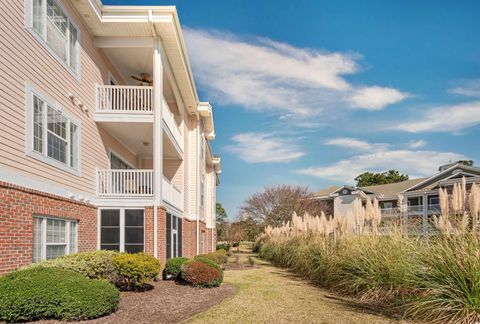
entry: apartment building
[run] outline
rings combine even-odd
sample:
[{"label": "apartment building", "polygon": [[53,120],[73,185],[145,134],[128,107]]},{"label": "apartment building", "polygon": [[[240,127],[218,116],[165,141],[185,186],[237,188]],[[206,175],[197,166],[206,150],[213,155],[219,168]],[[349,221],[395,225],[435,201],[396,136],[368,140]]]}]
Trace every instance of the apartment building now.
[{"label": "apartment building", "polygon": [[334,217],[345,217],[354,212],[355,203],[360,200],[365,204],[367,198],[374,198],[378,200],[382,216],[382,222],[390,223],[402,216],[402,225],[408,230],[423,233],[429,232],[434,227],[432,216],[441,214],[441,208],[439,200],[439,189],[445,188],[450,195],[452,193],[454,184],[459,183],[465,178],[467,191],[469,191],[472,183],[480,183],[480,168],[456,163],[450,163],[439,167],[438,173],[426,178],[411,179],[396,183],[361,187],[357,187],[345,185],[341,186],[332,186],[314,193],[313,198],[321,204],[325,213]]},{"label": "apartment building", "polygon": [[214,156],[209,143],[216,138],[212,105],[199,100],[175,6],[105,6],[98,0],[23,0],[9,2],[0,8],[0,236],[0,274],[21,266],[66,254],[89,250],[106,249],[130,252],[144,251],[163,261],[170,257],[200,254],[215,250],[215,193],[221,171],[221,157]]}]

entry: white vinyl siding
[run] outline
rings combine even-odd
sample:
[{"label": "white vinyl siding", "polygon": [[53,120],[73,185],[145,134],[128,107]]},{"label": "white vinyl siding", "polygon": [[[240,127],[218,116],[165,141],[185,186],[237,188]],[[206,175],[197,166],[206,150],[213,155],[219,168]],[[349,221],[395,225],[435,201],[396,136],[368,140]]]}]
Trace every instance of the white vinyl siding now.
[{"label": "white vinyl siding", "polygon": [[32,15],[27,17],[27,25],[58,59],[68,67],[75,75],[79,75],[79,34],[78,29],[73,23],[56,0],[27,0],[27,15]]},{"label": "white vinyl siding", "polygon": [[35,216],[33,233],[34,237],[33,244],[33,262],[38,262],[44,260],[52,259],[63,255],[75,253],[77,252],[77,223],[76,221],[39,216]]},{"label": "white vinyl siding", "polygon": [[28,153],[33,153],[34,157],[39,155],[47,158],[46,163],[50,162],[64,166],[73,171],[78,171],[79,167],[79,126],[57,108],[55,104],[49,102],[43,97],[32,90],[27,90],[27,95],[30,99],[27,108],[30,122],[27,125],[29,137],[28,142],[31,146]]}]

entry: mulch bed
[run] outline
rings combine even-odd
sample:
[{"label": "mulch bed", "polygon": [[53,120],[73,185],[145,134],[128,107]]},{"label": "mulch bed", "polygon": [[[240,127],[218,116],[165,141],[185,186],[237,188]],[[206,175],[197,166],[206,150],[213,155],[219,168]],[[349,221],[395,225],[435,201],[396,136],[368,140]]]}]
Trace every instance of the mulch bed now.
[{"label": "mulch bed", "polygon": [[121,300],[119,308],[114,314],[88,322],[89,323],[173,323],[182,321],[217,304],[226,298],[232,296],[235,292],[235,288],[229,284],[224,284],[216,288],[204,289],[178,284],[173,281],[160,281],[153,284],[154,289],[141,293],[125,292],[121,294]]},{"label": "mulch bed", "polygon": [[[133,323],[137,324],[144,323],[174,323],[183,321],[219,303],[226,298],[234,295],[235,291],[234,286],[227,284],[223,284],[219,287],[213,288],[197,288],[186,285],[177,284],[173,281],[160,281],[153,283],[153,289],[143,292],[138,293],[130,292],[122,292],[119,308],[115,313],[104,317],[93,320],[80,322],[81,323],[129,323]],[[41,323],[55,323],[55,321],[41,321]]]}]

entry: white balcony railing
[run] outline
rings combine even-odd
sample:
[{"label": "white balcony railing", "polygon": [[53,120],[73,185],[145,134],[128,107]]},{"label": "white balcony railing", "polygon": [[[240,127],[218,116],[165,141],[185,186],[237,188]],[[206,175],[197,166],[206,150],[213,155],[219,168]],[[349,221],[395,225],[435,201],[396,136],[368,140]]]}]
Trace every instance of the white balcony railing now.
[{"label": "white balcony railing", "polygon": [[180,190],[165,177],[163,177],[162,180],[162,199],[167,202],[181,210],[183,210],[183,199],[181,190]]},{"label": "white balcony railing", "polygon": [[153,105],[152,102],[152,86],[139,86],[97,85],[97,112],[133,113],[151,113]]},{"label": "white balcony railing", "polygon": [[97,195],[100,197],[149,197],[153,196],[153,170],[135,170],[130,169],[126,170],[97,170]]},{"label": "white balcony railing", "polygon": [[174,139],[182,150],[183,150],[183,138],[182,133],[180,129],[175,120],[174,114],[172,112],[168,104],[164,99],[163,102],[162,117],[167,127]]}]

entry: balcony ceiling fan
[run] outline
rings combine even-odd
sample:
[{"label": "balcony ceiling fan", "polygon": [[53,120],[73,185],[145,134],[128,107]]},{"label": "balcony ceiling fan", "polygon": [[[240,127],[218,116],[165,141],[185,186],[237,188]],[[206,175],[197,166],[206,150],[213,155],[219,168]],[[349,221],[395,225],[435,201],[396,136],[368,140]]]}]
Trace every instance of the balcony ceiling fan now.
[{"label": "balcony ceiling fan", "polygon": [[146,85],[147,83],[150,87],[153,83],[153,80],[150,75],[151,74],[147,73],[143,72],[144,73],[140,73],[140,76],[133,76],[132,74],[131,78],[132,78],[135,80],[142,82],[142,85]]}]

